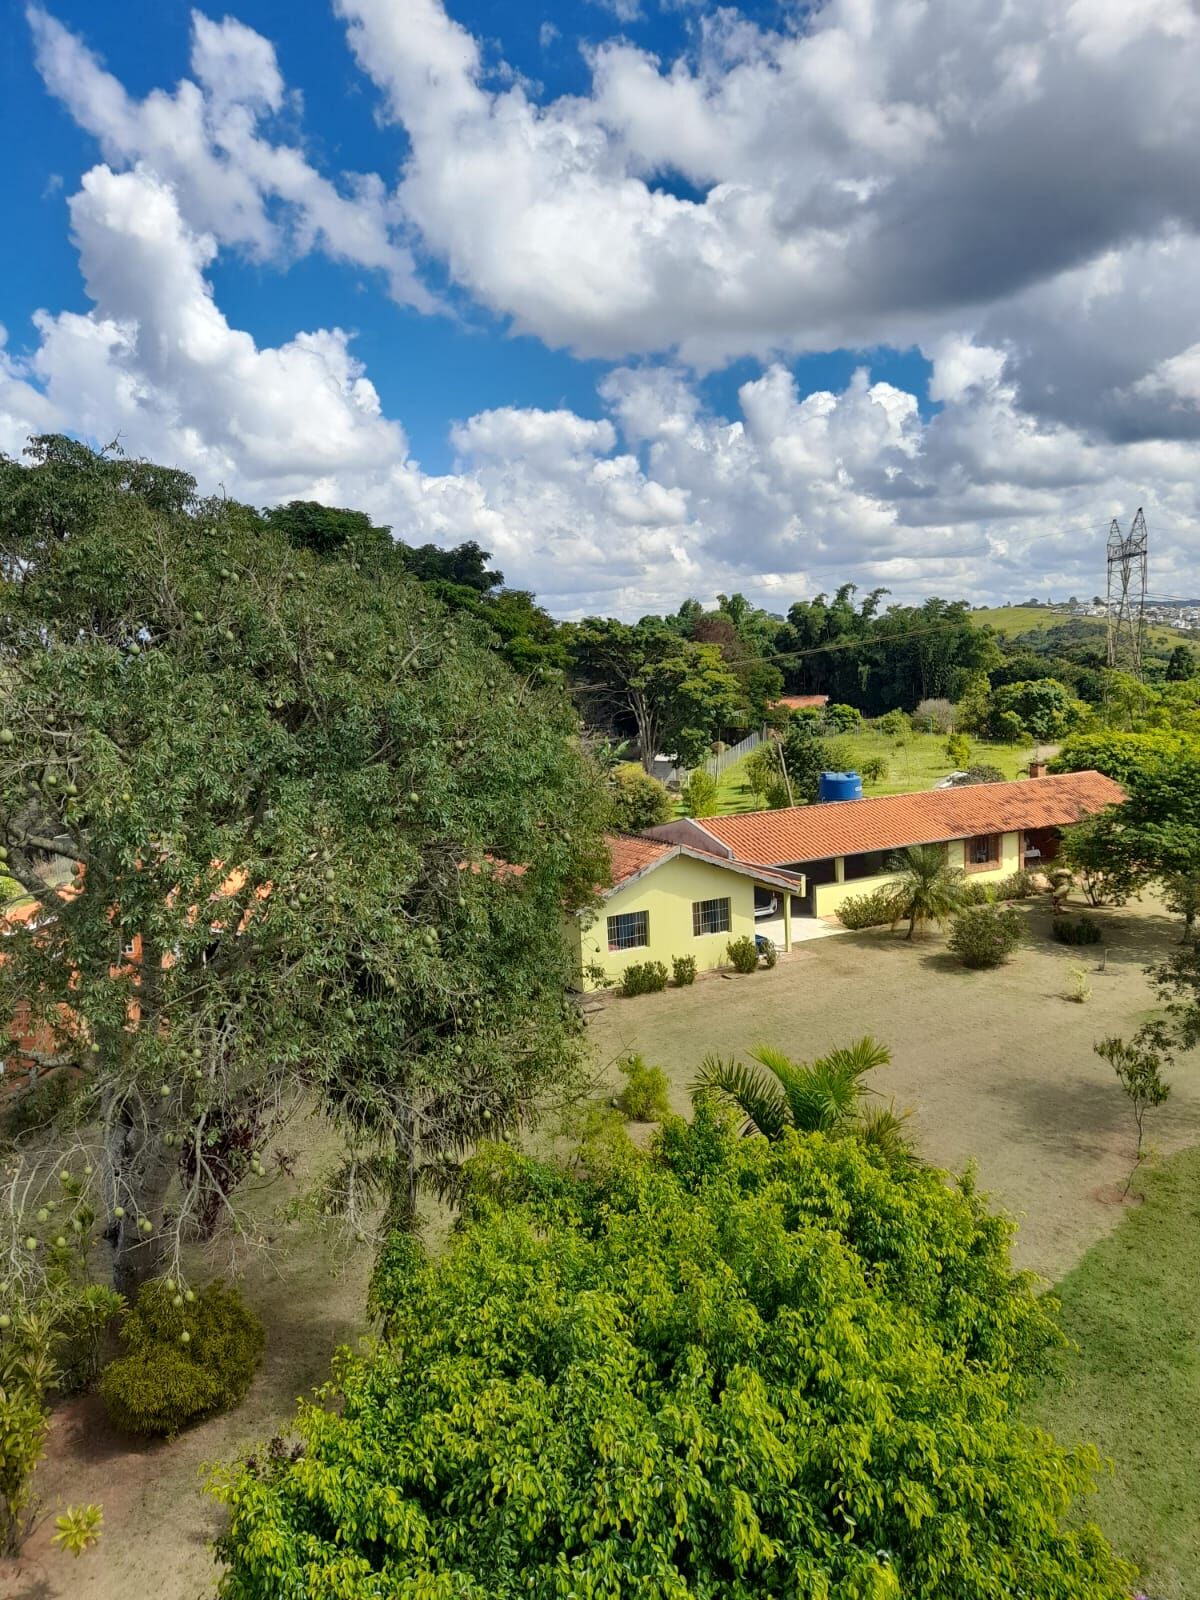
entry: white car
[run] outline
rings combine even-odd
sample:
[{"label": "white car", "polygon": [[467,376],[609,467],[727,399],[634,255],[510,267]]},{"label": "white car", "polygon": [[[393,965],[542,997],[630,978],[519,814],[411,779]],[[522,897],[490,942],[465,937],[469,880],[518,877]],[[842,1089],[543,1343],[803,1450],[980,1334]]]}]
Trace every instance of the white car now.
[{"label": "white car", "polygon": [[946,775],[935,782],[932,789],[939,790],[955,787],[959,781],[967,776],[966,770],[957,770]]}]

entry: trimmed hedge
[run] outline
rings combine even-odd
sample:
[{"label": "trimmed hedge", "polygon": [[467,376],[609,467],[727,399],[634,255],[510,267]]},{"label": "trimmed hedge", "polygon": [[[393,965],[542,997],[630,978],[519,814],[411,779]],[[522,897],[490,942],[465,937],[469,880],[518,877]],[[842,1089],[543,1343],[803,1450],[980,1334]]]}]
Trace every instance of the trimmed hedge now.
[{"label": "trimmed hedge", "polygon": [[1075,946],[1093,945],[1101,942],[1102,930],[1098,924],[1086,916],[1078,916],[1056,916],[1052,922],[1052,932],[1055,939],[1065,944]]},{"label": "trimmed hedge", "polygon": [[837,914],[844,927],[855,930],[890,924],[895,920],[895,895],[889,888],[881,888],[865,894],[848,897],[840,903]]}]

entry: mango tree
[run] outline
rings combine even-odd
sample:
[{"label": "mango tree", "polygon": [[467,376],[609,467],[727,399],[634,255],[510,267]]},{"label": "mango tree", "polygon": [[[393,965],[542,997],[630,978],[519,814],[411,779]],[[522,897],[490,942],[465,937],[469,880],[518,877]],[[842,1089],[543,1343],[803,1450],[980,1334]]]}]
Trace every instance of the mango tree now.
[{"label": "mango tree", "polygon": [[[336,1201],[353,1210],[382,1204],[391,1225],[410,1221],[422,1172],[452,1180],[454,1160],[479,1132],[511,1128],[573,1067],[578,1039],[560,918],[587,899],[601,872],[597,785],[573,746],[574,720],[564,701],[511,675],[469,621],[456,621],[382,550],[333,561],[291,545],[245,506],[200,498],[186,475],[106,457],[53,437],[36,443],[31,466],[0,459],[0,832],[9,870],[41,909],[9,923],[0,972],[0,1023],[20,1015],[37,1077],[70,1075],[76,1085],[68,1114],[113,1256],[114,1285],[126,1293],[163,1266],[182,1238],[237,1219],[239,1189],[267,1172],[273,1137],[298,1105],[321,1107],[347,1141]],[[46,1155],[43,1133],[25,1161]]]}]

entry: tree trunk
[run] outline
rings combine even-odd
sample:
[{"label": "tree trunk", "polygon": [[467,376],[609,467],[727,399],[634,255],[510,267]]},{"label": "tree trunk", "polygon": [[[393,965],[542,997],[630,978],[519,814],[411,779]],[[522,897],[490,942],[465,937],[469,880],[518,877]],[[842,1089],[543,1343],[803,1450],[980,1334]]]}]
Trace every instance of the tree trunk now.
[{"label": "tree trunk", "polygon": [[[159,1130],[153,1124],[137,1126],[128,1108],[124,1108],[110,1125],[107,1138],[109,1178],[114,1214],[108,1235],[112,1248],[113,1288],[132,1301],[143,1283],[156,1274],[162,1262],[164,1247],[163,1207],[176,1164],[172,1153],[163,1144]],[[153,1227],[146,1233],[140,1224],[147,1219]],[[120,1218],[115,1215],[117,1205],[125,1212]]]},{"label": "tree trunk", "polygon": [[637,730],[640,758],[643,768],[648,774],[652,774],[654,757],[657,753],[655,747],[657,740],[657,719],[646,696],[639,691],[631,691],[629,701]]}]

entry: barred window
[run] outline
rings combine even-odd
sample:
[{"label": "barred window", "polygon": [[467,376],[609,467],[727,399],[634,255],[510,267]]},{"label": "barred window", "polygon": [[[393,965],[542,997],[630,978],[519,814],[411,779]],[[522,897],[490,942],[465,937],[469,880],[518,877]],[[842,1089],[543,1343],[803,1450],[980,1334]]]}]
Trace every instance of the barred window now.
[{"label": "barred window", "polygon": [[648,911],[639,911],[607,917],[608,947],[610,951],[619,951],[649,945]]},{"label": "barred window", "polygon": [[694,936],[729,932],[731,927],[731,900],[727,897],[694,902],[692,908]]},{"label": "barred window", "polygon": [[969,842],[968,853],[968,863],[972,865],[983,865],[1000,861],[1000,840],[999,835],[974,836]]}]

